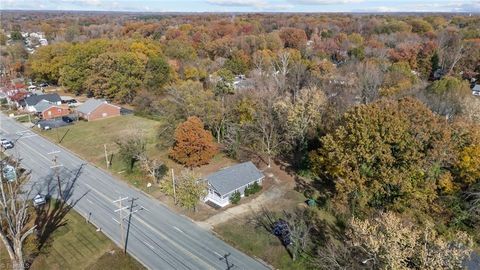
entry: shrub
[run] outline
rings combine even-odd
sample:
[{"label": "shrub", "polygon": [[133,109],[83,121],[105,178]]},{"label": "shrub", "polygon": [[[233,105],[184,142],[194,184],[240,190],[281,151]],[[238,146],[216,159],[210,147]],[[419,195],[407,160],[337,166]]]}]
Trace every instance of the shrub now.
[{"label": "shrub", "polygon": [[257,183],[259,182],[254,182],[253,184],[246,187],[244,192],[245,196],[253,195],[261,190],[261,186]]},{"label": "shrub", "polygon": [[238,204],[239,200],[240,202],[241,195],[239,191],[235,191],[230,197],[229,199],[232,204]]}]

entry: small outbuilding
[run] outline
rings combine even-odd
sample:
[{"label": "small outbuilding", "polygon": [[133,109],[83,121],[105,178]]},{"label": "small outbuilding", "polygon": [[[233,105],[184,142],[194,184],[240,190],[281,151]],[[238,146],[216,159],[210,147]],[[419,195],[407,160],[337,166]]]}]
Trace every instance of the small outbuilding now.
[{"label": "small outbuilding", "polygon": [[106,101],[102,99],[89,99],[77,108],[77,112],[79,117],[84,119],[88,121],[92,121],[111,117],[120,116],[121,114],[121,107],[111,104]]},{"label": "small outbuilding", "polygon": [[227,206],[230,202],[230,198],[234,192],[238,191],[242,197],[244,196],[245,188],[256,183],[261,184],[264,177],[263,173],[250,161],[224,168],[205,177],[208,184],[208,193],[204,200],[206,202],[210,202],[221,207]]}]

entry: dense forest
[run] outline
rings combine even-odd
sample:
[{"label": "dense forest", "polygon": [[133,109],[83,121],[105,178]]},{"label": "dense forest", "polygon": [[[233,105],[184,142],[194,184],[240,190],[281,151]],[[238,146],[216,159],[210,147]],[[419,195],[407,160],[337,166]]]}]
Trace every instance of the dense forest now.
[{"label": "dense forest", "polygon": [[[75,94],[84,94],[134,106],[137,115],[159,120],[163,123],[157,134],[172,145],[175,127],[194,115],[213,136],[221,151],[236,159],[246,150],[261,154],[267,164],[276,161],[282,162],[301,179],[298,189],[317,200],[321,211],[331,212],[338,218],[342,232],[325,235],[325,225],[315,209],[297,216],[298,225],[310,232],[292,248],[293,258],[298,257],[313,268],[348,269],[363,267],[356,258],[372,258],[381,269],[457,269],[471,249],[480,243],[480,98],[472,95],[471,87],[480,79],[480,17],[454,14],[431,15],[251,14],[139,14],[44,12],[4,13],[1,19],[3,31],[0,35],[0,42],[9,46],[2,46],[1,59],[6,75],[12,78],[25,76],[35,81],[58,85]],[[43,32],[50,44],[29,55],[24,49],[20,32]]]}]

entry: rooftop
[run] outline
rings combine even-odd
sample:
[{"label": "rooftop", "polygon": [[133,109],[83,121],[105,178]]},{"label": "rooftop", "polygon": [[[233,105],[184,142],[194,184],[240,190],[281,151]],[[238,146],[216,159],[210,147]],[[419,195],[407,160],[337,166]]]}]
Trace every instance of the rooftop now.
[{"label": "rooftop", "polygon": [[211,186],[221,195],[227,194],[241,187],[263,178],[264,176],[258,168],[250,161],[246,162],[227,167],[220,170],[207,176],[206,178]]},{"label": "rooftop", "polygon": [[30,96],[25,99],[25,103],[30,106],[34,106],[38,103],[43,100],[54,103],[59,102],[61,101],[60,96],[56,93],[51,94],[35,95]]},{"label": "rooftop", "polygon": [[[77,111],[82,113],[84,114],[88,114],[92,112],[101,105],[104,104],[109,104],[106,100],[102,99],[95,99],[91,98],[93,99],[89,99],[84,103],[77,108]],[[110,104],[110,105],[115,106],[115,105]]]}]

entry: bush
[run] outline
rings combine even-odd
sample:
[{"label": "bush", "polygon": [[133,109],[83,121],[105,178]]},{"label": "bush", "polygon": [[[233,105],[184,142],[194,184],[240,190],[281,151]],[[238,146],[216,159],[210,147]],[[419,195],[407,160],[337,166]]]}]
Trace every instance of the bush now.
[{"label": "bush", "polygon": [[263,188],[257,183],[259,182],[254,182],[253,184],[246,187],[244,191],[245,196],[253,195],[254,194],[260,191]]},{"label": "bush", "polygon": [[240,202],[241,195],[239,191],[235,191],[230,197],[229,199],[232,204],[238,204],[239,200]]}]

